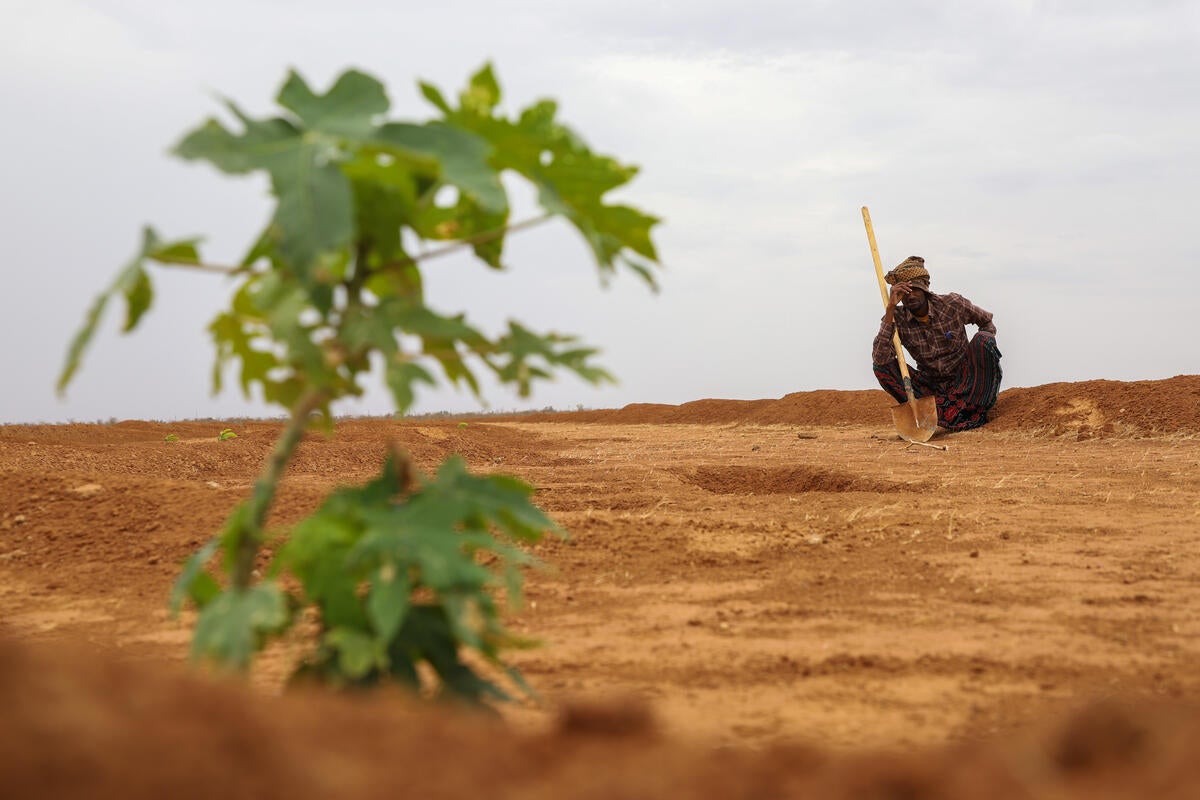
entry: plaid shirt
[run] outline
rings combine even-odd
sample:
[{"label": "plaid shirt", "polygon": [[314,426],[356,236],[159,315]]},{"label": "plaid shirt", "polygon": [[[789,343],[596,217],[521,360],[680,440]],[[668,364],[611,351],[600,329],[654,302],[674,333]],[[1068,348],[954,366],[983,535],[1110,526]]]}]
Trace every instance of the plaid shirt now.
[{"label": "plaid shirt", "polygon": [[873,364],[887,364],[896,358],[892,337],[894,329],[898,328],[902,343],[922,371],[941,378],[953,377],[967,352],[968,337],[964,326],[969,323],[977,325],[980,331],[992,334],[996,333],[991,313],[981,309],[959,294],[953,293],[942,295],[927,293],[928,305],[928,322],[920,322],[902,305],[894,310],[894,326],[883,321],[873,343],[872,354]]}]

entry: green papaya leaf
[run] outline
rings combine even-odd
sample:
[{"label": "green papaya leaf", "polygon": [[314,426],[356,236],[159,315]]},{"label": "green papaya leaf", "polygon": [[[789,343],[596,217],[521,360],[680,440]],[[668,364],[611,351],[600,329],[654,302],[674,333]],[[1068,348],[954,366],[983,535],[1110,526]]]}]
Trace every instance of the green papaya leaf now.
[{"label": "green papaya leaf", "polygon": [[398,189],[390,183],[386,184],[357,179],[352,183],[357,220],[356,226],[362,251],[370,253],[374,263],[368,265],[376,267],[405,257],[401,240],[401,227],[410,216],[417,202],[410,183],[408,191]]},{"label": "green papaya leaf", "polygon": [[463,518],[479,515],[496,524],[517,540],[535,543],[547,532],[562,536],[563,530],[529,500],[533,493],[533,487],[516,478],[502,475],[477,476],[471,475],[461,457],[453,456],[443,462],[438,471],[436,480],[426,488],[434,498],[433,502],[451,504],[459,509]]},{"label": "green papaya leaf", "polygon": [[441,111],[446,114],[451,113],[451,109],[440,90],[435,86],[427,82],[419,81],[418,84],[421,94],[431,103]]},{"label": "green papaya leaf", "polygon": [[[353,199],[349,181],[337,165],[341,155],[335,144],[319,136],[312,136],[283,119],[254,120],[228,100],[227,105],[243,124],[243,132],[235,135],[213,118],[189,134],[174,149],[174,153],[185,160],[205,160],[227,173],[241,174],[260,169],[270,173],[273,192],[278,199],[272,227],[277,236],[279,253],[293,265],[302,281],[312,283],[315,279],[313,268],[320,254],[346,245],[354,236]],[[296,82],[289,81],[287,98],[325,127],[340,118],[327,109],[323,115],[311,103],[306,103]],[[347,105],[346,125],[357,126],[363,108]]]},{"label": "green papaya leaf", "polygon": [[439,607],[416,607],[394,643],[392,648],[419,652],[436,673],[446,693],[455,698],[475,704],[482,704],[489,697],[506,702],[513,698],[494,684],[481,678],[460,658],[457,641],[443,609]]},{"label": "green papaya leaf", "polygon": [[335,560],[357,541],[361,534],[361,522],[344,501],[344,494],[338,493],[327,500],[317,512],[299,523],[279,553],[279,557],[285,566],[307,582],[309,570],[314,566],[324,562]]},{"label": "green papaya leaf", "polygon": [[125,321],[121,329],[122,333],[127,333],[134,329],[152,302],[153,296],[153,290],[148,274],[140,264],[131,268],[120,280],[120,290],[125,297],[127,313]]},{"label": "green papaya leaf", "polygon": [[367,613],[373,627],[381,640],[387,643],[394,637],[409,610],[412,587],[407,575],[390,563],[386,563],[374,574],[366,603]]},{"label": "green papaya leaf", "polygon": [[[649,231],[659,220],[630,207],[605,203],[605,194],[630,182],[639,169],[592,151],[578,134],[555,119],[558,105],[550,100],[541,100],[520,112],[515,122],[493,115],[499,100],[499,88],[489,65],[475,75],[460,96],[461,110],[444,110],[449,123],[466,128],[492,144],[491,166],[498,170],[514,170],[536,186],[540,204],[551,214],[564,216],[578,229],[591,248],[602,276],[610,275],[619,266],[631,266],[623,256],[628,251],[656,263],[658,259]],[[654,287],[648,267],[632,268],[633,273]],[[490,264],[489,253],[477,253]]]},{"label": "green papaya leaf", "polygon": [[242,259],[238,266],[243,270],[252,266],[262,259],[271,259],[275,251],[274,243],[278,238],[278,232],[269,224],[263,230]]},{"label": "green papaya leaf", "polygon": [[412,406],[415,401],[416,394],[415,387],[420,382],[430,386],[436,386],[437,382],[431,373],[420,365],[412,361],[392,359],[385,365],[385,380],[392,394],[398,414],[405,414]]},{"label": "green papaya leaf", "polygon": [[306,129],[356,139],[367,138],[373,129],[375,118],[386,113],[390,105],[384,87],[377,79],[356,70],[348,70],[341,75],[325,95],[314,94],[301,75],[292,70],[276,98],[279,105],[295,113]]},{"label": "green papaya leaf", "polygon": [[346,627],[335,627],[327,632],[323,638],[326,646],[336,650],[338,667],[342,674],[353,680],[358,680],[367,676],[369,672],[386,664],[386,656],[384,650],[375,639],[359,630]]},{"label": "green papaya leaf", "polygon": [[531,687],[522,674],[516,667],[501,664],[501,668],[505,675],[516,685],[519,690],[536,703],[540,704],[542,700],[541,696]]},{"label": "green papaya leaf", "polygon": [[507,215],[508,209],[507,197],[496,170],[490,165],[489,158],[492,149],[488,142],[466,130],[442,123],[432,122],[424,125],[389,123],[379,129],[377,136],[379,142],[392,148],[400,154],[434,159],[440,167],[442,177],[446,182],[458,187],[489,213]]},{"label": "green papaya leaf", "polygon": [[271,170],[274,191],[279,201],[273,220],[280,230],[279,250],[295,266],[302,281],[310,285],[316,278],[312,268],[321,254],[348,244],[355,234],[353,196],[349,181],[336,164],[331,163],[321,143],[299,145],[287,159],[276,159]]},{"label": "green papaya leaf", "polygon": [[246,590],[230,589],[215,598],[204,607],[197,621],[192,648],[192,657],[198,659],[210,659],[223,666],[245,670],[265,635],[283,630],[290,622],[284,592],[274,582],[262,582]]},{"label": "green papaya leaf", "polygon": [[195,605],[197,609],[203,609],[223,591],[219,582],[211,575],[207,573],[200,573],[192,583],[189,592],[189,598]]},{"label": "green papaya leaf", "polygon": [[243,124],[243,133],[235,134],[214,118],[209,118],[198,128],[187,134],[172,150],[175,155],[185,160],[207,161],[222,172],[240,175],[264,168],[275,159],[285,156],[301,143],[301,132],[292,123],[280,118],[257,120],[251,118],[230,101],[226,100],[225,105]]},{"label": "green papaya leaf", "polygon": [[[169,608],[172,615],[177,615],[181,609],[184,602],[189,597],[196,599],[195,587],[201,576],[205,576],[204,569],[220,547],[221,541],[219,537],[214,537],[186,560],[179,576],[173,585],[169,603]],[[212,600],[206,587],[200,593],[202,599]]]},{"label": "green papaya leaf", "polygon": [[346,349],[351,353],[365,352],[375,348],[388,359],[399,350],[399,346],[390,316],[384,308],[390,303],[390,299],[384,299],[377,308],[365,306],[349,310],[343,315],[340,332],[340,338]]},{"label": "green papaya leaf", "polygon": [[471,77],[467,88],[464,92],[461,99],[464,109],[469,109],[488,114],[498,105],[501,99],[501,90],[490,63],[487,63]]},{"label": "green papaya leaf", "polygon": [[620,259],[622,263],[644,281],[654,293],[658,293],[660,289],[657,279],[650,266],[642,264],[634,259],[624,257]]},{"label": "green papaya leaf", "polygon": [[193,239],[167,243],[157,244],[146,252],[146,258],[165,264],[196,265],[201,263],[198,247],[199,239]]},{"label": "green papaya leaf", "polygon": [[441,604],[445,611],[446,619],[454,639],[462,645],[475,650],[483,650],[486,646],[479,631],[475,629],[474,623],[478,620],[479,616],[471,613],[474,605],[471,601],[474,592],[454,591],[448,591],[440,596]]},{"label": "green papaya leaf", "polygon": [[84,322],[71,341],[64,365],[57,380],[56,389],[60,397],[64,395],[67,387],[77,371],[81,363],[83,355],[100,321],[111,294],[109,290],[96,297],[85,316]]},{"label": "green papaya leaf", "polygon": [[126,312],[121,331],[127,333],[135,329],[153,301],[153,289],[144,265],[147,258],[168,263],[197,263],[199,259],[196,249],[197,239],[182,240],[168,243],[162,241],[153,228],[146,226],[143,230],[141,246],[136,254],[119,272],[111,285],[95,299],[85,315],[84,323],[72,339],[65,362],[57,382],[57,391],[61,397],[80,366],[83,356],[93,337],[111,297],[120,294],[125,300]]},{"label": "green papaya leaf", "polygon": [[502,382],[515,384],[522,397],[531,394],[533,381],[549,377],[556,368],[567,369],[590,383],[615,382],[614,378],[606,371],[591,364],[590,359],[598,353],[595,349],[575,346],[577,338],[555,334],[538,335],[515,322],[510,322],[509,333],[495,341],[494,356],[487,361]]},{"label": "green papaya leaf", "polygon": [[651,261],[657,261],[658,257],[656,249],[651,239],[650,231],[660,220],[631,207],[622,205],[604,205],[591,209],[589,221],[598,233],[610,237],[613,242]]},{"label": "green papaya leaf", "polygon": [[234,359],[240,360],[239,383],[244,396],[250,397],[252,383],[269,384],[269,374],[280,366],[280,360],[271,352],[254,346],[260,336],[254,328],[261,328],[261,321],[256,318],[228,312],[218,315],[208,327],[216,348],[216,357],[213,369],[213,393],[221,391],[224,368]]},{"label": "green papaya leaf", "polygon": [[442,315],[423,305],[404,308],[396,307],[392,313],[399,327],[407,333],[433,340],[446,341],[460,341],[471,347],[487,347],[488,341],[481,332],[467,323],[464,313],[451,316]]}]

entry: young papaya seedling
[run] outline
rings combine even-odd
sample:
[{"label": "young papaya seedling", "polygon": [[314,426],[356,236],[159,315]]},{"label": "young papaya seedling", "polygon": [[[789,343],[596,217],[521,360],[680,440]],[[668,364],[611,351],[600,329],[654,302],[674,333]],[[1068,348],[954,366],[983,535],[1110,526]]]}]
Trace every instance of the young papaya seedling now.
[{"label": "young papaya seedling", "polygon": [[[535,384],[566,371],[594,384],[613,379],[593,361],[597,351],[569,335],[536,331],[514,320],[499,335],[488,335],[462,314],[435,309],[424,296],[422,270],[429,259],[468,248],[487,269],[504,270],[509,234],[558,218],[577,232],[605,280],[626,269],[654,288],[658,257],[650,234],[658,219],[605,197],[637,175],[637,168],[592,150],[580,135],[559,120],[557,103],[543,99],[510,115],[502,109],[502,91],[490,64],[482,67],[454,99],[426,82],[418,86],[436,114],[421,121],[392,119],[387,91],[376,78],[352,69],[322,93],[291,71],[276,96],[277,112],[258,118],[226,99],[227,120],[211,118],[181,138],[173,153],[231,176],[264,174],[276,201],[271,216],[237,265],[215,265],[201,259],[198,239],[165,240],[147,226],[136,254],[92,304],[69,348],[59,382],[60,393],[72,381],[109,301],[124,300],[123,332],[134,330],[154,301],[150,265],[196,269],[233,278],[231,303],[208,326],[216,349],[214,388],[219,391],[232,371],[242,392],[288,412],[288,419],[252,490],[216,535],[186,562],[171,596],[173,610],[189,602],[199,610],[192,647],[193,656],[244,670],[264,643],[290,629],[302,609],[316,609],[317,633],[298,671],[341,686],[391,681],[480,704],[510,696],[502,682],[522,693],[529,689],[502,656],[506,649],[528,645],[502,625],[502,603],[520,604],[523,572],[534,561],[523,548],[562,531],[530,501],[534,488],[510,476],[471,474],[460,458],[448,458],[432,476],[422,475],[403,454],[389,454],[371,482],[334,490],[315,513],[296,524],[265,570],[258,564],[276,491],[304,433],[312,426],[333,431],[332,403],[362,395],[367,377],[380,378],[401,416],[412,407],[418,391],[443,381],[481,397],[479,375],[486,372],[527,398]],[[530,185],[541,208],[532,218],[515,222],[504,178]],[[226,427],[218,439],[236,436]]]}]

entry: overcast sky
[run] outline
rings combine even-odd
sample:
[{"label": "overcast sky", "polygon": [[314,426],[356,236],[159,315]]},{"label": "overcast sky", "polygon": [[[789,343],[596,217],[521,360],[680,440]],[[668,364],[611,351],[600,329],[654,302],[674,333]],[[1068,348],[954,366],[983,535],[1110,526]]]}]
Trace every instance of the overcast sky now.
[{"label": "overcast sky", "polygon": [[[657,296],[628,274],[602,289],[583,243],[560,223],[516,234],[509,243],[511,271],[498,275],[464,257],[428,264],[428,299],[441,311],[463,311],[492,333],[511,317],[537,329],[576,333],[598,348],[620,385],[597,389],[566,375],[525,401],[491,385],[485,390],[492,409],[614,407],[633,402],[679,403],[704,398],[775,398],[796,390],[873,388],[869,351],[882,309],[859,208],[870,207],[885,268],[912,254],[925,256],[935,292],[957,291],[995,314],[1006,387],[1092,379],[1139,380],[1200,372],[1196,319],[1197,211],[1200,181],[1200,2],[1075,0],[1002,2],[541,0],[408,2],[373,0],[208,0],[200,4],[151,0],[5,0],[0,6],[0,227],[4,261],[1,422],[261,416],[278,412],[233,391],[210,396],[212,348],[204,327],[228,299],[231,283],[214,275],[156,270],[156,305],[132,337],[116,334],[121,307],[114,305],[65,401],[53,392],[67,345],[90,302],[134,251],[144,222],[171,238],[204,234],[208,260],[227,263],[242,254],[271,210],[265,180],[229,178],[166,155],[182,133],[218,111],[216,93],[264,114],[290,66],[323,90],[347,66],[373,73],[387,84],[396,118],[431,117],[414,84],[424,78],[453,93],[488,59],[496,66],[509,112],[545,95],[559,99],[563,118],[597,149],[643,168],[620,198],[664,218],[656,240],[666,266]],[[472,397],[447,390],[422,394],[416,411],[477,410]],[[390,398],[374,386],[365,400],[339,407],[344,414],[387,414]]]}]

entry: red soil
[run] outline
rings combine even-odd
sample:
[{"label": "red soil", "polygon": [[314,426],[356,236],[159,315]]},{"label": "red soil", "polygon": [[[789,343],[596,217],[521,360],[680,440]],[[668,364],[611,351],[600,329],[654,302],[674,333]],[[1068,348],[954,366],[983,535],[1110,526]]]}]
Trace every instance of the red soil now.
[{"label": "red soil", "polygon": [[[0,427],[0,792],[11,797],[569,797],[1200,798],[1200,672],[1200,375],[1165,381],[1060,384],[1004,391],[988,427],[939,439],[950,451],[906,448],[891,431],[883,392],[807,392],[769,401],[720,401],[455,422],[343,420],[333,437],[307,436],[284,482],[271,523],[285,527],[313,509],[330,487],[372,475],[391,440],[408,447],[424,468],[457,451],[477,470],[510,471],[538,485],[537,502],[574,534],[537,552],[556,570],[529,576],[529,608],[512,621],[516,630],[545,639],[545,647],[513,656],[546,703],[505,709],[503,719],[486,720],[384,694],[351,698],[312,693],[276,696],[301,641],[265,653],[249,686],[218,682],[185,669],[189,625],[165,615],[165,596],[180,563],[244,497],[280,429],[279,423],[229,421]],[[224,426],[239,437],[218,443]]]}]

